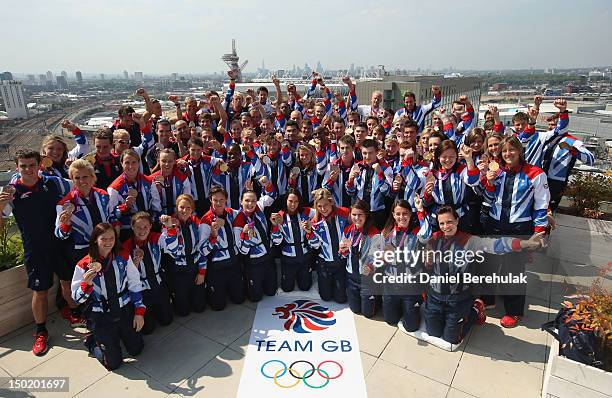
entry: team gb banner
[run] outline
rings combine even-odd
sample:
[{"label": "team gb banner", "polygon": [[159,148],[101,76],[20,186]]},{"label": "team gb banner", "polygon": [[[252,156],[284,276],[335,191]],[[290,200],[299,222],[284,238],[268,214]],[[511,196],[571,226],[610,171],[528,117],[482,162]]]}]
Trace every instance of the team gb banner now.
[{"label": "team gb banner", "polygon": [[273,297],[265,297],[258,305],[253,325],[237,396],[241,398],[264,397],[334,397],[345,396],[353,398],[367,397],[356,331],[352,311],[345,305],[322,301],[319,297],[305,292],[283,293]]}]

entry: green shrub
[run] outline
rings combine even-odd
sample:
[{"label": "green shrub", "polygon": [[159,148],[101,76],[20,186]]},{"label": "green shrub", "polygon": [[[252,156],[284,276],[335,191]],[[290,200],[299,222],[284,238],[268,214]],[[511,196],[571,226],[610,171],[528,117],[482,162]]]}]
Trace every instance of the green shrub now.
[{"label": "green shrub", "polygon": [[568,187],[567,195],[573,197],[573,202],[571,207],[575,213],[581,216],[591,218],[600,218],[603,214],[600,210],[600,202],[612,200],[612,177],[604,174],[586,173],[577,173]]},{"label": "green shrub", "polygon": [[0,229],[0,271],[6,269],[13,267],[24,263],[24,252],[21,238],[17,230],[14,217],[3,219]]}]

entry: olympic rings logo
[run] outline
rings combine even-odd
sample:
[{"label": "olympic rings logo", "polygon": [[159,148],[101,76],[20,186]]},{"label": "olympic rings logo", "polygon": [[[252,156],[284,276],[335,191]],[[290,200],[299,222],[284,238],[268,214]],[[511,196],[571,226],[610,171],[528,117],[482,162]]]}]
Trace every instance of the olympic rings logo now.
[{"label": "olympic rings logo", "polygon": [[[333,380],[340,378],[345,370],[339,362],[331,360],[326,360],[319,363],[316,367],[310,361],[302,360],[295,361],[287,367],[286,363],[281,360],[272,359],[262,364],[260,371],[263,376],[268,379],[272,379],[276,386],[287,389],[295,387],[301,382],[308,387],[314,389],[319,389],[325,387]],[[307,380],[316,373],[325,381],[317,385]],[[296,380],[288,384],[283,384],[278,380],[287,374]],[[295,365],[304,364],[310,367],[306,370],[301,372]],[[337,368],[334,376],[330,376],[334,366]],[[270,364],[276,364],[281,366],[274,366]],[[328,370],[323,369],[324,367]]]}]

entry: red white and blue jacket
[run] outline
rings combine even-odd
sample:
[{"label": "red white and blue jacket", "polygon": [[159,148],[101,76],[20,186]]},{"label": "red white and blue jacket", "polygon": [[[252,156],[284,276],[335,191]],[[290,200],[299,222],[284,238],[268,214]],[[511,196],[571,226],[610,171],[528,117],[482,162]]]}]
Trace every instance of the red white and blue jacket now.
[{"label": "red white and blue jacket", "polygon": [[[245,181],[252,177],[258,178],[265,175],[263,164],[252,149],[247,155],[247,161],[243,161],[237,170],[228,169],[228,170],[222,173],[218,167],[213,168],[212,173],[212,184],[220,186],[224,188],[228,194],[228,198],[230,207],[236,210],[240,210],[240,199],[245,187]],[[233,172],[237,173],[238,181],[238,192],[233,192],[231,181],[231,173]],[[232,197],[236,197],[236,202],[232,201]]]},{"label": "red white and blue jacket", "polygon": [[[191,185],[187,175],[180,171],[177,166],[174,166],[172,173],[169,177],[164,177],[164,184],[160,192],[158,189],[161,207],[161,214],[168,215],[172,215],[176,210],[176,198],[182,194],[191,194]],[[157,189],[157,184],[155,184],[155,177],[159,176],[163,176],[161,169],[149,176],[153,184],[153,189]]]},{"label": "red white and blue jacket", "polygon": [[359,279],[364,273],[365,268],[369,266],[374,266],[374,261],[376,256],[383,248],[383,238],[377,228],[373,226],[366,231],[359,229],[353,224],[346,226],[343,232],[343,239],[351,239],[351,249],[340,253],[341,256],[347,259],[346,266],[347,273],[353,277]]},{"label": "red white and blue jacket", "polygon": [[78,262],[75,268],[71,285],[72,299],[78,304],[84,304],[89,298],[91,301],[91,311],[98,313],[105,313],[109,312],[108,300],[109,294],[106,287],[105,278],[105,274],[110,267],[113,267],[118,296],[119,306],[122,308],[131,302],[135,308],[135,315],[144,315],[146,308],[142,300],[142,285],[139,273],[128,252],[122,251],[116,255],[111,254],[107,259],[100,261],[102,265],[102,270],[94,277],[92,285],[88,285],[84,280],[84,275],[88,268],[89,264],[94,261],[88,255]]},{"label": "red white and blue jacket", "polygon": [[397,110],[395,114],[394,119],[398,119],[403,115],[407,115],[418,124],[420,133],[423,129],[426,117],[440,104],[441,100],[441,93],[435,96],[429,104],[423,105],[415,105],[415,109],[411,112],[404,107]]},{"label": "red white and blue jacket", "polygon": [[[266,216],[263,210],[274,202],[276,195],[274,189],[270,183],[269,190],[257,202],[257,206],[255,210],[252,214],[246,214],[242,208],[234,220],[233,226],[235,241],[239,251],[251,259],[259,258],[271,253],[272,240]],[[250,223],[253,227],[253,235],[243,234],[243,227]],[[272,233],[277,228],[273,226]]]},{"label": "red white and blue jacket", "polygon": [[[547,213],[550,197],[546,174],[540,168],[530,164],[525,164],[512,170],[506,168],[500,169],[499,174],[491,184],[485,178],[484,183],[484,197],[490,206],[488,215],[495,220],[508,223],[533,222],[534,226],[534,232],[544,232],[548,224]],[[502,213],[508,214],[508,220],[502,220]]]},{"label": "red white and blue jacket", "polygon": [[313,201],[313,191],[317,189],[318,185],[318,181],[319,175],[317,171],[312,168],[308,169],[304,169],[300,168],[300,173],[296,179],[289,177],[288,183],[290,187],[297,189],[299,191],[302,198],[302,202],[305,204],[311,204]]},{"label": "red white and blue jacket", "polygon": [[[312,247],[319,250],[319,257],[322,261],[329,262],[339,262],[342,258],[339,253],[339,243],[342,239],[344,230],[350,223],[350,209],[336,206],[327,218],[317,215],[313,220],[312,232],[306,236]],[[335,242],[332,239],[331,234],[334,234],[337,238],[338,247],[333,247]]]},{"label": "red white and blue jacket", "polygon": [[[371,180],[371,188],[369,202],[370,210],[373,211],[383,210],[385,207],[385,196],[389,196],[393,180],[393,170],[381,161],[380,166],[382,170],[379,173],[374,170]],[[360,165],[361,170],[359,175],[352,182],[350,179],[346,181],[345,186],[347,191],[350,195],[359,199],[364,200],[367,169],[371,167],[367,165],[364,161],[360,161],[355,164]]]},{"label": "red white and blue jacket", "polygon": [[[281,254],[284,256],[295,258],[297,254],[296,249],[296,244],[300,244],[304,255],[312,250],[309,239],[306,238],[306,234],[300,223],[314,217],[315,213],[315,210],[304,206],[303,211],[292,216],[288,213],[284,211],[279,212],[283,219],[283,223],[276,228],[272,228],[272,238],[274,245],[281,245]],[[293,225],[296,221],[299,233],[298,237],[294,236],[294,230]],[[311,240],[313,238],[311,233]]]},{"label": "red white and blue jacket", "polygon": [[[515,136],[520,140],[524,147],[526,162],[538,167],[542,167],[542,162],[544,155],[544,149],[548,141],[557,136],[565,134],[567,132],[569,123],[569,117],[567,112],[561,112],[555,129],[545,132],[536,132],[534,126],[528,126],[524,131],[516,133]],[[503,133],[504,128],[502,123],[494,125],[494,130],[497,132]]]},{"label": "red white and blue jacket", "polygon": [[[216,238],[210,239],[211,225],[218,217],[211,208],[202,218],[201,222],[204,229],[204,235],[208,237],[208,241],[203,247],[203,252],[209,254],[212,263],[229,260],[230,258],[239,256],[237,243],[234,239],[233,223],[240,211],[229,208],[225,208],[224,215],[224,227],[219,229]],[[232,244],[230,247],[230,234]]]},{"label": "red white and blue jacket", "polygon": [[[108,193],[110,197],[110,206],[114,213],[115,218],[119,220],[122,229],[131,229],[131,216],[139,211],[144,211],[149,213],[154,219],[158,218],[161,212],[161,205],[159,193],[154,184],[151,177],[139,173],[133,183],[128,182],[127,176],[123,172],[108,188]],[[126,206],[125,201],[128,195],[129,188],[133,188],[137,190],[138,194],[136,202],[129,208]]]},{"label": "red white and blue jacket", "polygon": [[288,181],[287,167],[291,164],[292,158],[290,148],[282,148],[280,152],[274,155],[268,152],[267,156],[270,158],[270,164],[263,164],[263,171],[270,181],[277,187],[278,195],[281,196],[285,194],[287,189]]},{"label": "red white and blue jacket", "polygon": [[[330,191],[334,199],[335,205],[343,207],[349,207],[352,203],[353,199],[346,189],[346,182],[353,164],[345,167],[340,158],[338,158],[331,162],[326,169],[322,183],[322,187]],[[341,171],[335,181],[330,181],[331,166],[337,165]]]},{"label": "red white and blue jacket", "polygon": [[[215,167],[221,159],[205,155],[204,155],[198,160],[194,160],[188,155],[183,158],[187,162],[189,171],[188,174],[187,172],[191,190],[190,194],[196,202],[205,200],[208,196],[209,190],[212,180],[212,173]],[[196,170],[199,168],[202,179],[202,197],[199,196],[196,174]]]},{"label": "red white and blue jacket", "polygon": [[430,213],[434,214],[438,207],[444,205],[451,205],[457,212],[460,217],[464,215],[467,209],[467,205],[464,199],[466,190],[466,186],[475,186],[479,184],[480,178],[480,171],[476,168],[469,170],[467,166],[459,163],[455,168],[449,171],[441,170],[432,170],[436,178],[433,191],[429,195],[426,191],[423,197],[426,206],[431,207]]},{"label": "red white and blue jacket", "polygon": [[[181,223],[180,227],[163,228],[161,239],[165,239],[165,246],[166,250],[175,261],[171,271],[182,272],[192,272],[196,267],[200,275],[205,275],[207,264],[207,259],[201,248],[208,243],[204,236],[204,229],[199,219],[192,215],[185,223]],[[191,250],[187,247],[184,233],[188,233],[191,241]]]},{"label": "red white and blue jacket", "polygon": [[422,189],[425,185],[426,175],[429,171],[429,164],[424,161],[418,161],[415,163],[413,157],[401,161],[398,174],[402,177],[403,181],[401,188],[396,192],[390,192],[400,198],[406,200],[410,203],[413,213],[416,209],[414,202],[415,193],[420,193]]},{"label": "red white and blue jacket", "polygon": [[[567,180],[576,160],[580,160],[584,164],[590,166],[594,165],[594,155],[584,146],[583,142],[569,134],[565,134],[559,139],[549,143],[545,151],[543,166],[549,180],[554,180],[564,182]],[[568,149],[562,148],[558,145],[562,142],[564,142],[573,148]]]},{"label": "red white and blue jacket", "polygon": [[[72,238],[74,249],[81,249],[88,248],[91,235],[95,226],[92,219],[92,214],[77,190],[73,189],[63,198],[59,202],[56,207],[57,218],[55,224],[55,234],[58,238],[63,239]],[[89,197],[90,206],[94,206],[100,216],[100,223],[109,222],[115,225],[119,225],[113,210],[110,205],[110,197],[108,193],[101,189],[93,187],[90,192]],[[74,211],[71,218],[71,225],[65,225],[60,222],[59,217],[63,210],[63,205],[70,201],[75,207]]]},{"label": "red white and blue jacket", "polygon": [[444,124],[443,128],[444,132],[448,137],[451,141],[455,142],[457,148],[460,148],[464,141],[467,136],[476,125],[477,118],[475,117],[475,113],[474,109],[471,105],[462,116],[462,120],[458,124],[456,129],[452,123]]},{"label": "red white and blue jacket", "polygon": [[158,285],[162,283],[162,279],[160,274],[161,266],[161,257],[162,251],[166,251],[166,239],[161,239],[161,234],[156,232],[150,232],[150,233],[146,240],[142,242],[138,242],[134,237],[129,238],[122,246],[123,250],[132,254],[137,247],[144,251],[148,251],[152,261],[152,269],[148,270],[145,265],[145,260],[143,259],[140,263],[135,265],[140,274],[140,279],[142,283],[142,290],[147,290],[152,288],[152,287],[149,281],[152,279],[156,280]]}]

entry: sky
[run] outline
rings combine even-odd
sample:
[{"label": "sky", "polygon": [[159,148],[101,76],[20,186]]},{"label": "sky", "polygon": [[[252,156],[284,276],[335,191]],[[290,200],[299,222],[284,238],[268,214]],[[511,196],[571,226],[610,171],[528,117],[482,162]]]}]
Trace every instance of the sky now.
[{"label": "sky", "polygon": [[0,70],[16,73],[72,72],[120,74],[124,70],[148,74],[189,73],[208,73],[227,69],[220,57],[231,50],[231,39],[235,37],[241,62],[248,59],[247,72],[255,72],[264,59],[267,69],[288,68],[321,62],[326,69],[346,69],[352,64],[365,66],[382,64],[388,69],[437,69],[448,68],[480,70],[583,67],[612,65],[612,0],[454,0],[337,1],[333,0],[283,1],[272,0],[190,1],[133,0],[29,1],[0,0]]}]

